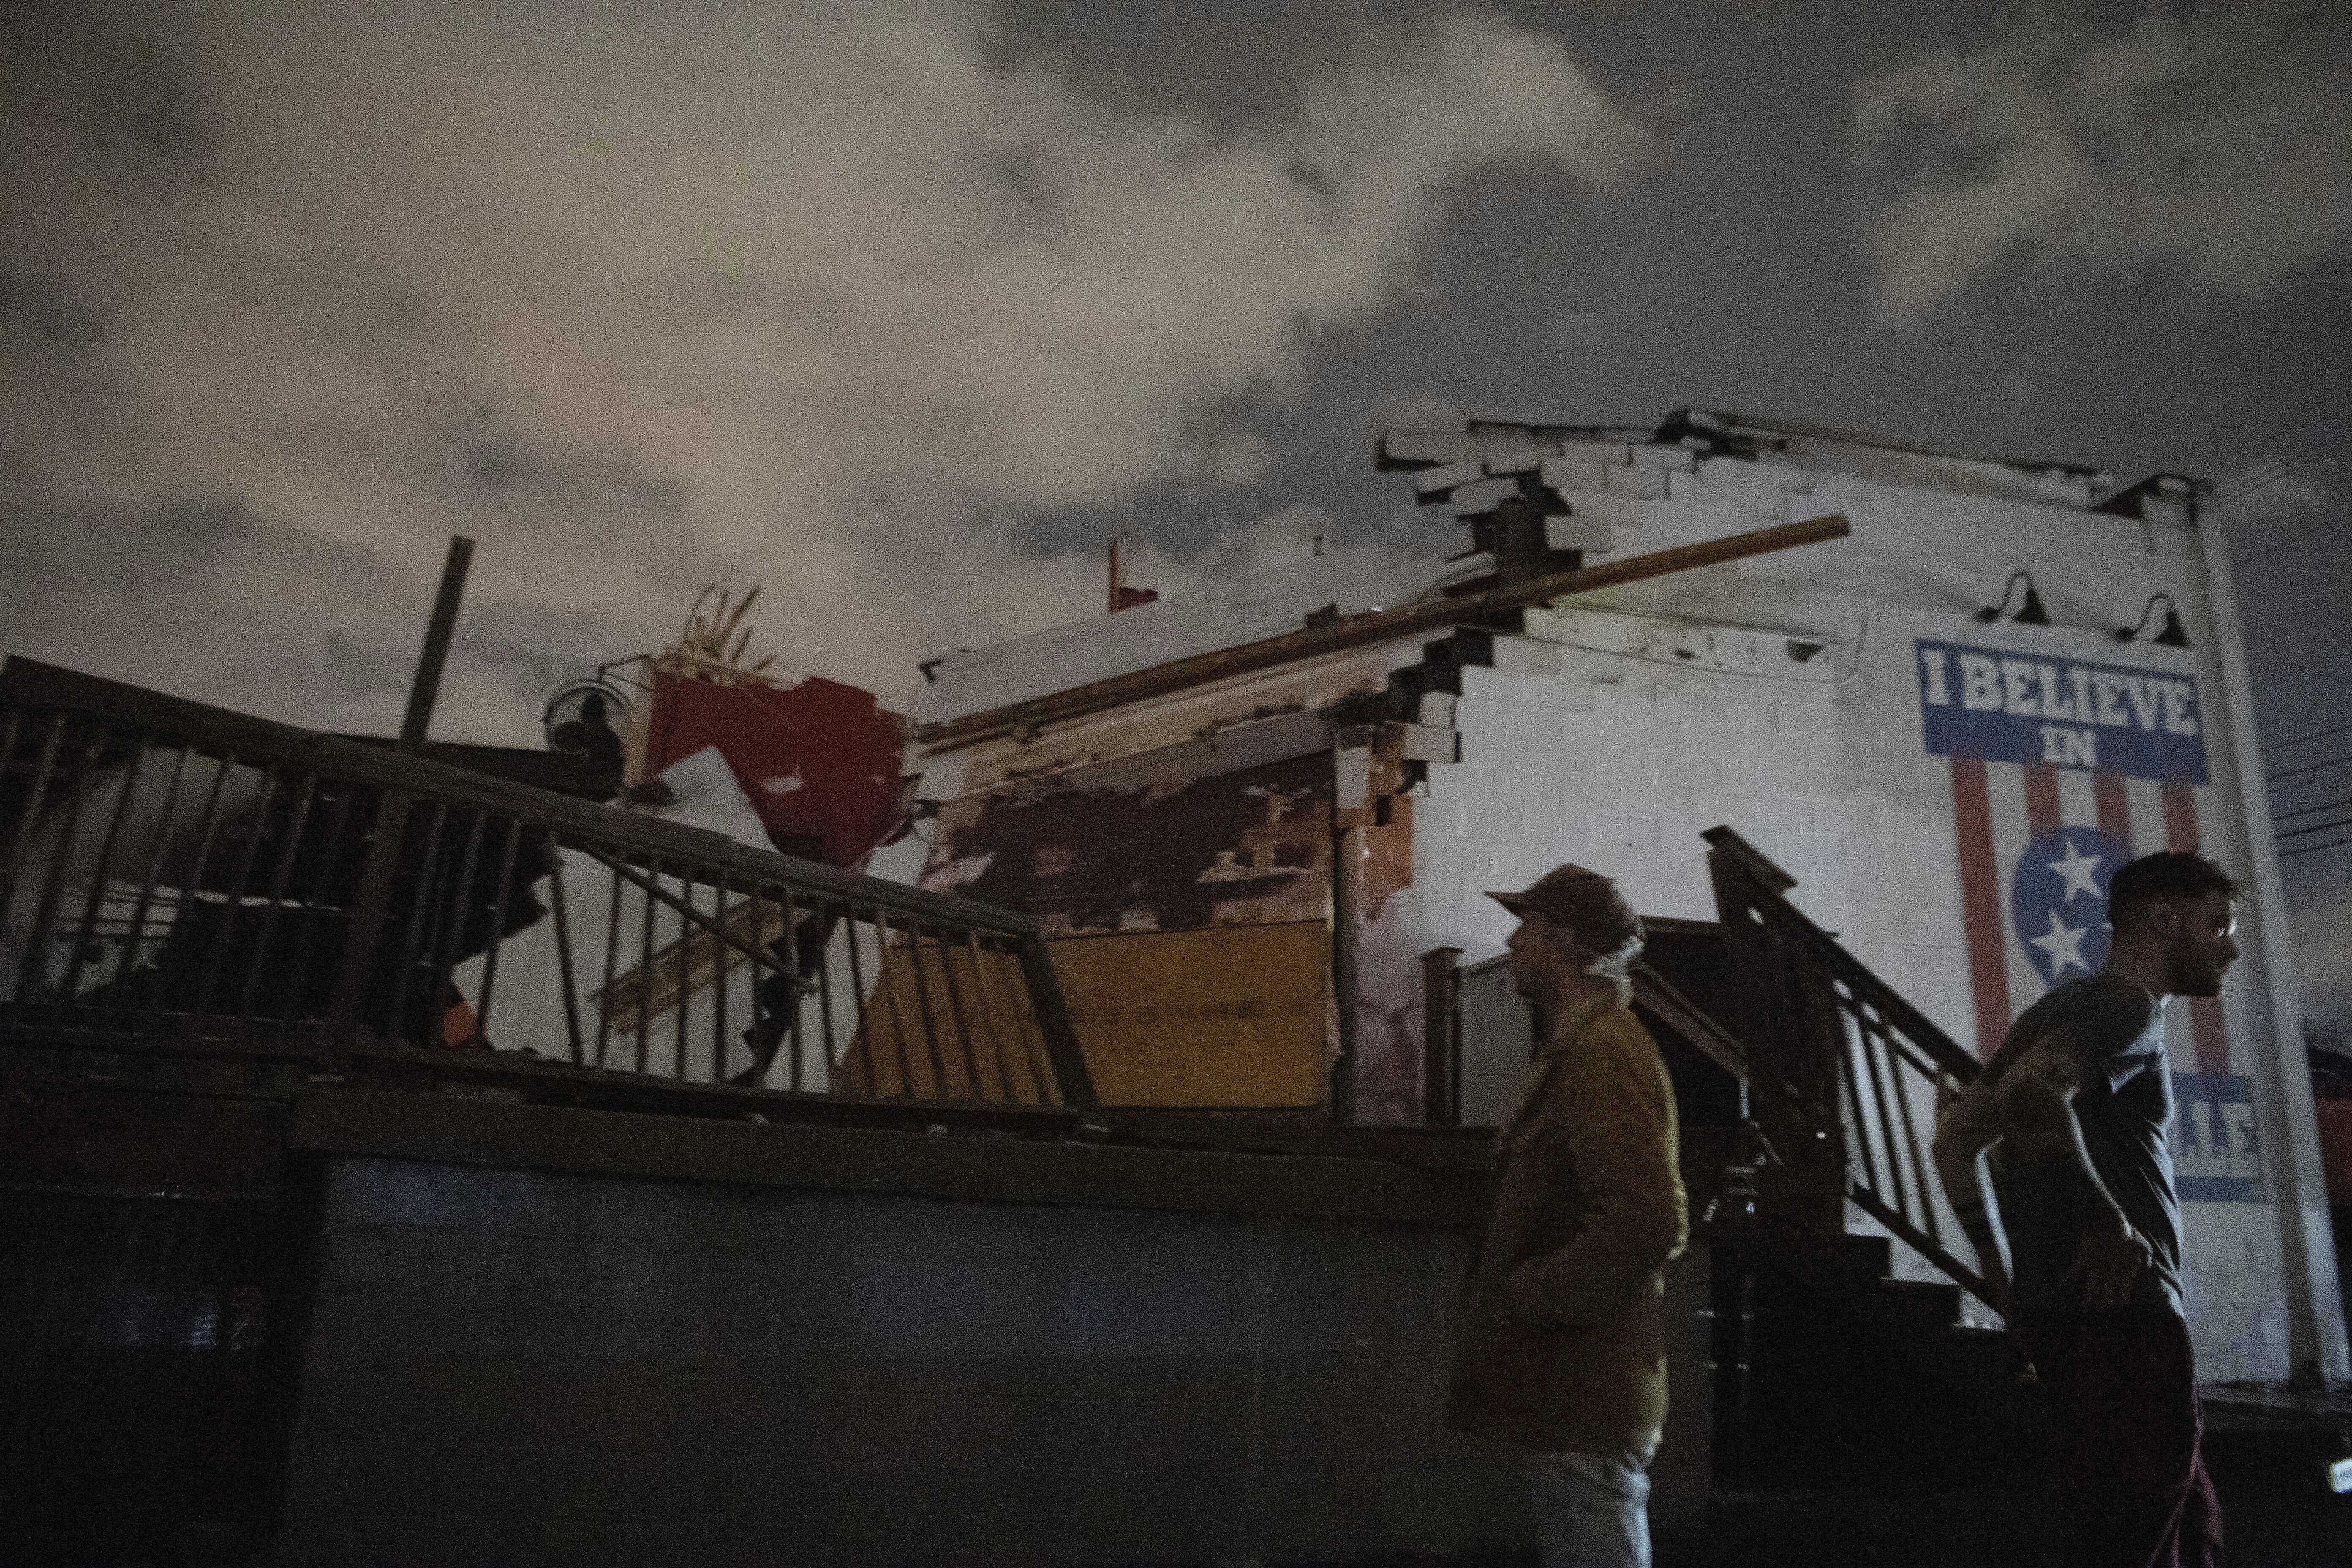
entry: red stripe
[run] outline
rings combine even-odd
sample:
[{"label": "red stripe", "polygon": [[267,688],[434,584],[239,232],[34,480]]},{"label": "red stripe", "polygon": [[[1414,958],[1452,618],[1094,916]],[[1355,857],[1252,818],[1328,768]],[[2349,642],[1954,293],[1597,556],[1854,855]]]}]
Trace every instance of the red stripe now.
[{"label": "red stripe", "polygon": [[[2191,1031],[2197,1068],[2200,1072],[2227,1072],[2228,1048],[2223,1016],[2217,998],[2196,997],[2189,999]],[[2162,788],[2168,848],[2171,851],[2195,853],[2200,847],[2192,786],[2183,782],[2167,782]]]},{"label": "red stripe", "polygon": [[2200,847],[2192,786],[2181,782],[2168,782],[2161,787],[2168,850],[2195,854]]},{"label": "red stripe", "polygon": [[2011,1021],[2005,963],[2005,934],[1999,910],[1999,878],[1994,856],[1990,810],[1985,768],[1982,759],[1954,752],[1949,759],[1955,812],[1959,876],[1980,1058],[1990,1058],[1998,1048]]},{"label": "red stripe", "polygon": [[2097,826],[2102,835],[2119,846],[2126,859],[2132,857],[2132,835],[2126,784],[2122,775],[2102,771],[2093,773]]},{"label": "red stripe", "polygon": [[2055,770],[2046,763],[2023,763],[2021,769],[2028,830],[2031,837],[2037,837],[2058,829],[2062,824]]}]

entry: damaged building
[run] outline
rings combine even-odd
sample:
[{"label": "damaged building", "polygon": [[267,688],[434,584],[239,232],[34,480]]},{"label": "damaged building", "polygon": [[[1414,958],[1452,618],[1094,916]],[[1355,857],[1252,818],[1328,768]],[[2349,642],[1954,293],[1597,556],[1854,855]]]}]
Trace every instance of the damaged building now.
[{"label": "damaged building", "polygon": [[[1670,1422],[1654,1473],[1662,1535],[1778,1515],[1790,1493],[2029,1495],[2035,1430],[2002,1336],[1961,1303],[1983,1288],[1924,1159],[1937,1108],[2044,986],[2100,962],[2105,877],[2136,848],[2203,847],[2250,883],[2240,979],[2171,1021],[2190,1327],[2209,1380],[2347,1375],[2330,1247],[2228,576],[2196,483],[1923,452],[1877,438],[1687,411],[1654,430],[1489,425],[1390,434],[1379,454],[1428,519],[1416,547],[1328,553],[1176,598],[1111,581],[1106,616],[933,662],[921,710],[903,720],[849,686],[764,675],[723,601],[664,653],[559,691],[543,753],[430,743],[417,700],[398,742],[320,734],[16,658],[0,668],[0,1209],[16,1334],[0,1361],[0,1549],[31,1561],[523,1562],[1158,1563],[1517,1552],[1532,1540],[1517,1474],[1442,1425],[1460,1279],[1475,1252],[1493,1137],[1533,1039],[1499,951],[1510,921],[1485,895],[1575,859],[1617,876],[1652,930],[1634,994],[1675,1078],[1693,1234],[1666,1283]],[[2207,1393],[2209,1451],[2342,1462],[2341,1434]]]},{"label": "damaged building", "polygon": [[[1618,877],[1654,934],[1640,1005],[1666,1045],[1688,1120],[1843,1144],[1831,1172],[1781,1173],[1825,1221],[1898,1237],[1897,1272],[1943,1279],[1969,1261],[1916,1149],[1940,1102],[2036,995],[2103,960],[2105,879],[2136,852],[2200,848],[2248,884],[2241,978],[2172,1016],[2177,1163],[2189,1217],[2189,1310],[2200,1365],[2218,1380],[2347,1373],[2341,1312],[2229,567],[2195,480],[1933,451],[1867,435],[1691,409],[1651,429],[1489,423],[1386,434],[1378,458],[1426,509],[1414,545],[1318,554],[1263,574],[932,661],[915,730],[921,795],[937,811],[921,885],[1016,903],[1038,914],[1107,1103],[1242,1108],[1384,1124],[1494,1124],[1507,1110],[1529,1037],[1498,955],[1511,918],[1485,897],[1572,859]],[[1738,989],[1743,951],[1727,879],[1784,905],[1956,1055],[1895,1038],[1834,974],[1822,994],[1848,1013],[1847,1043],[1789,1058]],[[1830,514],[1850,521],[1851,536],[1492,610],[1495,591]],[[1451,601],[1485,611],[1366,641],[1316,637]],[[1791,1099],[1842,1108],[1810,1124]]]}]

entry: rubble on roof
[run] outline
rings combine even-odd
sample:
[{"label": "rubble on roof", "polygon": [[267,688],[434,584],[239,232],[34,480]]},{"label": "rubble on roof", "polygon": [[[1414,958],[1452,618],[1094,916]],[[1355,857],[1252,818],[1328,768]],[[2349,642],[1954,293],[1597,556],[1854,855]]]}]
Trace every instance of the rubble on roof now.
[{"label": "rubble on roof", "polygon": [[904,830],[912,806],[912,783],[899,773],[908,721],[881,708],[871,692],[816,675],[791,682],[766,673],[773,656],[744,663],[752,631],[743,617],[759,593],[756,584],[730,611],[727,595],[713,585],[699,597],[675,645],[643,660],[648,678],[638,685],[648,700],[636,705],[627,742],[626,779],[635,786],[709,749],[722,758],[777,851],[845,869],[861,869],[873,850]]}]

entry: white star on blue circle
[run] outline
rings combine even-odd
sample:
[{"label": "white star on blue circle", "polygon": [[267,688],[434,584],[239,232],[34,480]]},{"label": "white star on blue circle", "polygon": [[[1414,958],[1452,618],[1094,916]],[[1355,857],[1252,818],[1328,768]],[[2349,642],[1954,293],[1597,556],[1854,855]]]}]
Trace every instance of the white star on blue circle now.
[{"label": "white star on blue circle", "polygon": [[2011,904],[2014,929],[2028,958],[2046,985],[2095,973],[2105,963],[2111,935],[2106,921],[2106,880],[2129,858],[2126,847],[2095,828],[2065,826],[2037,835],[2018,859],[2012,872]]}]

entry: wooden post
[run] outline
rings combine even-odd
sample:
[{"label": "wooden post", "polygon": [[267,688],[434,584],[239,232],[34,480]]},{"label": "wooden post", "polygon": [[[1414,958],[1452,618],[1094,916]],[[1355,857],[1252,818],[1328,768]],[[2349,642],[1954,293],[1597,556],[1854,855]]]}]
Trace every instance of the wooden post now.
[{"label": "wooden post", "polygon": [[1019,959],[1035,1016],[1057,1083],[1064,1107],[1090,1111],[1100,1104],[1043,940],[1034,934],[1020,942]]},{"label": "wooden post", "polygon": [[1803,1230],[1833,1236],[1843,1231],[1847,1153],[1838,1098],[1843,1035],[1833,1000],[1820,994],[1826,983],[1759,912],[1760,905],[1794,884],[1768,864],[1753,865],[1732,849],[1717,844],[1706,856],[1739,1016],[1729,1022],[1747,1049],[1754,1118],[1780,1156],[1758,1176],[1763,1209]]},{"label": "wooden post", "polygon": [[400,734],[403,746],[415,750],[424,744],[441,680],[475,542],[464,536],[453,536],[409,698]]},{"label": "wooden post", "polygon": [[1423,953],[1424,1121],[1430,1126],[1457,1126],[1461,1124],[1462,1046],[1459,1001],[1459,948],[1440,946]]},{"label": "wooden post", "polygon": [[1331,892],[1334,998],[1338,1012],[1339,1050],[1331,1068],[1328,1113],[1334,1123],[1344,1125],[1353,1121],[1359,1065],[1356,1011],[1359,991],[1359,944],[1366,846],[1362,826],[1341,826],[1335,835]]}]

